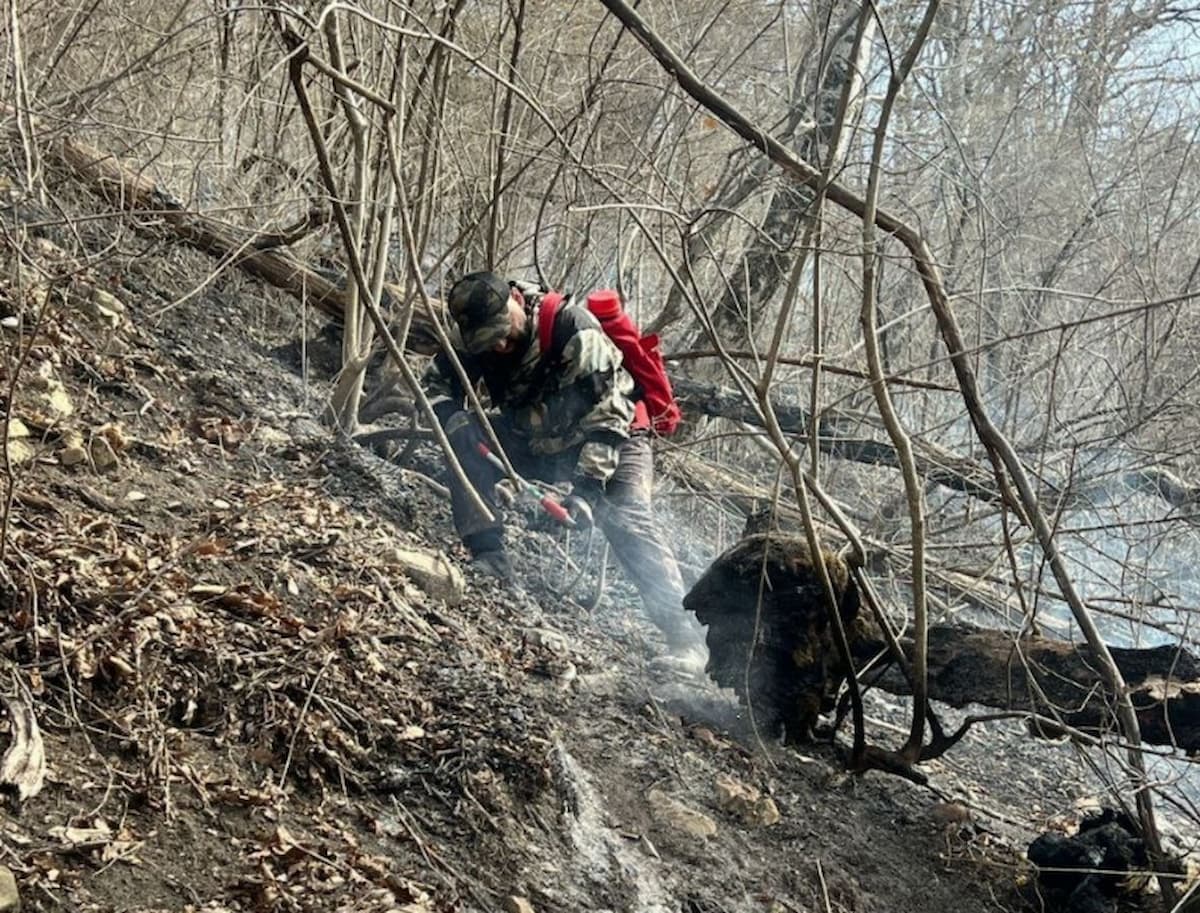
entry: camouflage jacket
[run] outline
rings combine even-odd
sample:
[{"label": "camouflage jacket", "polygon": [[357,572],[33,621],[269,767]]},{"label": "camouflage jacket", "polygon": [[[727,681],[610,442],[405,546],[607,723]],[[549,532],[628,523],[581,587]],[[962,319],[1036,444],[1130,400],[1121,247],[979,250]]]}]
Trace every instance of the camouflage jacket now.
[{"label": "camouflage jacket", "polygon": [[[456,327],[451,326],[451,337],[467,375],[474,383],[483,382],[492,405],[506,415],[534,454],[552,457],[568,457],[577,451],[575,473],[605,483],[616,469],[620,444],[629,436],[635,410],[633,379],[622,366],[622,354],[585,306],[572,305],[568,298],[559,309],[554,325],[555,348],[561,348],[560,358],[543,358],[538,338],[539,298],[527,295],[526,338],[523,351],[510,356],[470,355],[460,349]],[[425,379],[431,394],[443,393],[458,402],[466,395],[448,357],[439,353]]]}]

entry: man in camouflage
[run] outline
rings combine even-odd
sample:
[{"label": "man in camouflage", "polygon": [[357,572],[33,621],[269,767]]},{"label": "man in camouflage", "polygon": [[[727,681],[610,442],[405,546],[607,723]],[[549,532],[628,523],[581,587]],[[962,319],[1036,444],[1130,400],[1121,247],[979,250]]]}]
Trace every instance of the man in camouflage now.
[{"label": "man in camouflage", "polygon": [[[640,593],[650,617],[677,653],[699,644],[700,630],[682,608],[683,586],[679,568],[652,515],[653,460],[648,430],[635,424],[634,381],[621,364],[622,354],[587,309],[564,301],[554,321],[556,357],[544,357],[536,330],[542,293],[533,287],[512,285],[490,272],[467,274],[452,287],[446,303],[455,321],[454,346],[471,383],[483,382],[495,414],[488,417],[518,473],[553,482],[570,480],[573,489],[564,504],[577,519],[594,515],[619,562]],[[493,487],[503,476],[476,448],[484,437],[475,414],[462,409],[466,391],[446,354],[436,356],[429,377],[433,390],[447,395],[433,406],[468,477],[496,519],[481,517],[467,493],[453,476],[450,482],[454,523],[478,570],[506,580],[512,575]]]}]

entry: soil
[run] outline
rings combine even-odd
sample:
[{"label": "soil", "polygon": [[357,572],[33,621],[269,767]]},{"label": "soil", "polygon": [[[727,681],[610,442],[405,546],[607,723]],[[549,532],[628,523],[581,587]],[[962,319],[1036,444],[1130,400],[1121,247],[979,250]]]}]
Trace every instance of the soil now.
[{"label": "soil", "polygon": [[[584,547],[515,517],[520,592],[473,575],[454,539],[447,504],[424,477],[438,473],[435,452],[421,448],[403,469],[330,432],[318,419],[328,385],[318,329],[295,303],[201,256],[123,235],[103,280],[127,308],[122,328],[111,333],[55,292],[35,334],[23,290],[5,282],[0,307],[27,314],[23,332],[5,330],[6,352],[26,352],[11,406],[29,429],[33,455],[17,466],[0,587],[0,654],[13,672],[7,694],[28,690],[44,740],[49,773],[42,791],[0,815],[0,861],[16,872],[25,910],[482,911],[980,911],[1033,909],[1022,850],[1050,820],[1068,821],[1088,789],[1071,750],[999,725],[973,732],[950,756],[926,766],[930,788],[875,773],[858,779],[841,773],[841,745],[816,744],[796,750],[761,741],[730,695],[705,682],[655,675],[650,661],[661,649],[628,588],[614,580],[594,611],[583,607],[583,586],[564,593],[555,588],[563,547],[579,558]],[[444,554],[467,575],[462,602],[435,599],[399,571],[397,546]],[[905,708],[878,700],[871,709],[875,737],[899,743]],[[70,415],[48,416],[39,397],[58,381],[74,406]],[[78,432],[91,459],[64,465],[70,433]],[[721,802],[731,779],[748,799],[741,807]],[[95,224],[83,240],[97,252],[109,240]],[[116,464],[102,467],[93,440],[109,443]],[[312,342],[301,367],[293,341],[303,335]]]}]

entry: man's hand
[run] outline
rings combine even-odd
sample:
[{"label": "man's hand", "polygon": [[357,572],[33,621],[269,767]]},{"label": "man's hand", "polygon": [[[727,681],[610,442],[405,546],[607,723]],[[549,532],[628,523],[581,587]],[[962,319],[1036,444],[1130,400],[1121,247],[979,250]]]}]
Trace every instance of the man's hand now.
[{"label": "man's hand", "polygon": [[591,505],[583,498],[575,494],[570,494],[563,499],[562,505],[567,511],[571,519],[579,529],[590,529],[594,524],[594,517]]},{"label": "man's hand", "polygon": [[563,500],[563,504],[580,528],[590,528],[594,523],[594,511],[605,495],[605,483],[591,476],[577,475],[572,479],[572,492]]}]

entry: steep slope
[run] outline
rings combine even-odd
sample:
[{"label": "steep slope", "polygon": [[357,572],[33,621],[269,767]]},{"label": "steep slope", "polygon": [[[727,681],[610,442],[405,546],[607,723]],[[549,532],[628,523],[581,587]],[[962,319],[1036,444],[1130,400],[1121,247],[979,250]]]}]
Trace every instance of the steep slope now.
[{"label": "steep slope", "polygon": [[[303,330],[294,303],[194,255],[165,248],[106,260],[103,274],[80,259],[24,245],[31,266],[19,271],[10,245],[3,308],[24,322],[5,331],[7,387],[15,381],[12,409],[25,431],[8,444],[15,478],[0,593],[8,694],[28,693],[45,741],[49,775],[42,791],[0,819],[0,859],[17,874],[26,910],[627,910],[631,911],[952,910],[1016,909],[1016,862],[990,835],[932,809],[936,797],[895,780],[845,781],[830,747],[805,755],[759,742],[728,696],[698,682],[657,682],[645,663],[658,647],[620,584],[593,614],[553,588],[560,545],[549,532],[524,531],[516,554],[526,588],[517,594],[462,571],[445,504],[425,481],[333,436],[316,421],[323,390],[271,353]],[[1045,784],[1011,782],[987,805],[1054,794]],[[933,771],[944,787],[957,777],[948,764]]]}]

